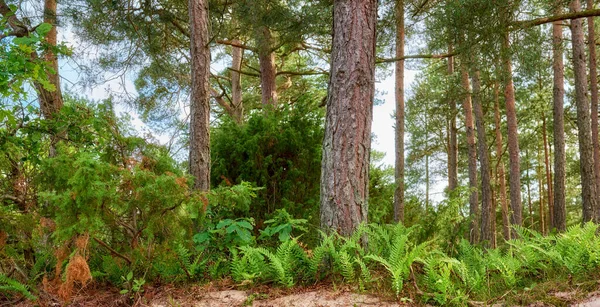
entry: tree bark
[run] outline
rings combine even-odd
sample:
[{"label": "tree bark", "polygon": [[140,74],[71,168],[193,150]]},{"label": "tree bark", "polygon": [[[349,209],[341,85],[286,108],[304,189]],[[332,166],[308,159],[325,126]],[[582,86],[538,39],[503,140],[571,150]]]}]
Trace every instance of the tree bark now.
[{"label": "tree bark", "polygon": [[322,164],[320,214],[322,228],[327,231],[334,230],[345,236],[350,235],[360,223],[367,221],[368,203],[369,163],[371,143],[371,127],[374,95],[375,49],[375,34],[377,6],[377,0],[335,0],[334,5],[333,44],[331,69],[328,93]]},{"label": "tree bark", "polygon": [[260,38],[258,42],[258,51],[260,70],[261,92],[262,105],[268,105],[275,106],[277,103],[276,72],[275,61],[275,55],[272,49],[272,37],[270,29],[266,27],[261,27],[259,35]]},{"label": "tree bark", "polygon": [[[404,125],[405,121],[404,102],[404,60],[398,60],[395,65],[395,100],[396,104],[395,119],[395,184],[396,186],[394,196],[394,220],[397,222],[404,222]],[[404,21],[404,0],[398,0],[396,3],[396,57],[400,58],[404,56],[404,40],[405,36]]]},{"label": "tree bark", "polygon": [[[34,85],[38,94],[40,102],[40,108],[45,118],[49,119],[53,118],[53,114],[59,112],[63,105],[63,99],[60,84],[60,80],[57,55],[49,48],[43,52],[42,56],[48,63],[48,67],[52,70],[46,74],[49,82],[55,87],[55,91],[48,91],[40,84],[36,82]],[[57,8],[57,4],[56,0],[44,0],[44,22],[53,25],[46,37],[47,43],[51,46],[57,46],[57,19],[56,14]]]},{"label": "tree bark", "polygon": [[[243,123],[243,114],[244,110],[242,102],[241,73],[240,75],[243,53],[243,49],[239,47],[232,46],[232,69],[230,73],[231,83],[231,95],[232,99],[231,103],[232,107],[231,115],[235,122],[239,124]],[[233,41],[239,43],[238,39]]]},{"label": "tree bark", "polygon": [[[551,220],[551,230],[556,229],[561,232],[566,230],[566,193],[565,189],[566,179],[566,157],[565,146],[564,123],[564,62],[563,64],[562,23],[558,21],[553,23],[552,27],[553,31],[553,119],[554,149],[555,147],[554,163],[554,203],[552,204],[553,210],[553,217]],[[560,4],[556,3],[557,6],[556,13],[560,13]]]},{"label": "tree bark", "polygon": [[522,212],[521,193],[519,145],[518,140],[517,120],[515,96],[512,72],[512,65],[510,55],[510,43],[508,31],[506,32],[503,38],[502,57],[503,71],[504,93],[506,108],[507,123],[508,129],[507,137],[509,153],[509,161],[510,165],[509,172],[510,194],[510,201],[512,210],[511,219],[511,224],[522,226]]},{"label": "tree bark", "polygon": [[194,190],[207,191],[210,187],[210,146],[209,124],[210,108],[209,101],[210,93],[209,89],[210,63],[209,37],[208,26],[209,19],[208,10],[208,0],[189,0],[190,27],[191,29],[191,76],[190,129],[189,164],[190,174],[195,177]]},{"label": "tree bark", "polygon": [[507,200],[506,186],[505,171],[504,164],[502,160],[503,152],[503,138],[501,130],[501,124],[499,104],[499,85],[497,81],[494,86],[495,108],[495,116],[496,150],[497,166],[496,164],[497,174],[497,180],[499,187],[499,193],[502,212],[503,228],[503,232],[505,240],[510,240],[511,238],[509,215],[509,208]]},{"label": "tree bark", "polygon": [[[573,59],[573,64],[575,80],[575,95],[577,114],[577,119],[580,159],[580,166],[582,190],[583,222],[587,222],[593,220],[596,206],[596,191],[592,135],[591,130],[591,120],[590,107],[587,95],[587,77],[585,55],[585,47],[583,30],[582,25],[582,19],[573,19],[571,24]],[[569,5],[571,12],[579,12],[581,8],[580,0],[573,0]]]},{"label": "tree bark", "polygon": [[545,211],[545,202],[543,178],[544,177],[543,173],[542,156],[541,151],[538,147],[538,166],[536,170],[538,182],[539,202],[539,215],[540,227],[540,231],[544,236],[546,233],[546,226],[544,213]]},{"label": "tree bark", "polygon": [[547,189],[546,187],[547,195],[547,202],[549,210],[548,220],[545,225],[545,230],[548,231],[550,226],[554,224],[553,221],[553,207],[554,199],[552,181],[552,173],[550,168],[549,153],[548,147],[546,119],[544,113],[542,113],[542,131],[543,135],[544,157],[544,161],[546,176],[546,181]]},{"label": "tree bark", "polygon": [[[456,102],[452,97],[449,100],[450,111],[449,118],[449,135],[448,158],[448,189],[450,193],[456,189],[458,185],[458,145],[457,136],[456,117],[457,113],[456,108]],[[447,62],[448,70],[448,74],[451,78],[454,73],[454,57],[448,57],[448,64]],[[453,53],[453,48],[452,44],[449,44],[448,53]]]},{"label": "tree bark", "polygon": [[492,194],[491,189],[490,166],[488,149],[486,139],[486,135],[484,117],[481,100],[481,92],[480,75],[479,70],[475,70],[472,77],[473,87],[473,106],[477,130],[478,156],[479,156],[481,180],[481,196],[482,200],[481,211],[481,235],[480,240],[489,246],[492,246],[494,241],[492,229]]},{"label": "tree bark", "polygon": [[[597,70],[596,51],[595,38],[596,40],[594,17],[588,17],[588,40],[590,75],[589,79],[590,83],[591,115],[591,120],[592,136],[594,152],[594,166],[595,174],[596,192],[600,194],[600,143],[598,129],[599,131],[598,112],[598,85]],[[600,219],[600,208],[596,207],[594,214],[594,219],[599,222]],[[590,10],[594,8],[594,0],[587,0],[587,9]],[[596,202],[600,201],[597,197]]]},{"label": "tree bark", "polygon": [[473,116],[471,97],[471,93],[469,81],[469,76],[465,66],[467,63],[461,63],[461,81],[464,93],[463,106],[465,114],[465,125],[468,150],[468,168],[470,195],[469,199],[470,207],[470,218],[472,219],[469,237],[471,243],[479,243],[479,204],[477,184],[477,154],[476,150]]}]

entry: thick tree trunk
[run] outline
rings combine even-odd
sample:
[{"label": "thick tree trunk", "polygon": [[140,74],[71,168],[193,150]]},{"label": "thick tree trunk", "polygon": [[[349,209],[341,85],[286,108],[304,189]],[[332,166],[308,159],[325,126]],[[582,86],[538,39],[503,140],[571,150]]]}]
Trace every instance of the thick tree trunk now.
[{"label": "thick tree trunk", "polygon": [[[231,99],[232,97],[231,106],[232,106],[231,115],[235,122],[239,124],[243,123],[243,114],[244,110],[242,102],[241,73],[240,75],[243,53],[243,49],[239,47],[232,46],[232,71],[230,72],[231,84]],[[241,43],[237,40],[233,40],[234,43]]]},{"label": "thick tree trunk", "polygon": [[481,241],[491,246],[494,240],[493,238],[492,225],[492,199],[489,154],[486,139],[485,122],[481,100],[481,93],[480,74],[478,70],[474,70],[472,78],[473,86],[473,106],[477,130],[478,156],[479,156],[481,180],[481,196],[482,200],[481,211]]},{"label": "thick tree trunk", "polygon": [[[404,124],[405,120],[404,105],[404,60],[396,61],[395,72],[395,99],[396,103],[395,120],[395,184],[396,186],[394,196],[394,220],[397,222],[404,222]],[[404,56],[404,39],[405,35],[404,28],[404,1],[400,0],[396,2],[396,57],[400,58]]]},{"label": "thick tree trunk", "polygon": [[542,112],[542,131],[543,135],[544,157],[544,161],[546,176],[546,181],[547,189],[546,187],[547,195],[547,202],[549,210],[548,221],[547,221],[544,229],[549,230],[549,227],[552,227],[553,223],[553,207],[554,199],[552,181],[552,173],[550,167],[548,143],[547,137],[547,133],[546,128],[547,130],[545,114]]},{"label": "thick tree trunk", "polygon": [[[555,150],[554,159],[554,192],[553,215],[551,229],[556,229],[561,232],[566,230],[566,193],[565,189],[566,181],[566,157],[565,146],[564,123],[564,72],[562,36],[562,23],[557,21],[552,24],[553,34],[552,40],[553,42],[553,122],[554,146]],[[560,14],[560,4],[556,3],[557,7],[556,14]]]},{"label": "thick tree trunk", "polygon": [[[598,129],[599,129],[598,114],[598,82],[597,73],[596,50],[595,39],[596,41],[594,17],[588,17],[588,40],[590,75],[589,79],[590,83],[591,115],[591,120],[592,136],[594,152],[594,164],[596,188],[596,192],[600,194],[600,143]],[[596,207],[594,214],[594,219],[599,222],[600,219],[600,208]],[[587,9],[589,10],[594,8],[594,0],[587,0]],[[600,201],[598,198],[600,195],[597,195],[596,203]]]},{"label": "thick tree trunk", "polygon": [[[456,189],[458,185],[458,145],[457,136],[456,117],[457,113],[456,106],[456,101],[451,97],[449,100],[450,111],[449,118],[449,133],[448,156],[448,189],[450,193]],[[454,57],[449,57],[447,65],[448,75],[451,77],[454,73]],[[453,47],[450,43],[448,50],[449,54],[453,54]]]},{"label": "thick tree trunk", "polygon": [[509,208],[507,200],[506,186],[505,171],[504,164],[502,160],[503,152],[503,139],[501,129],[501,124],[499,102],[499,85],[496,81],[494,88],[495,108],[495,128],[496,138],[497,180],[499,188],[500,201],[502,210],[503,232],[505,240],[510,240],[511,236],[509,217]]},{"label": "thick tree trunk", "polygon": [[335,0],[334,5],[334,21],[331,70],[329,83],[322,164],[321,187],[321,227],[327,231],[334,230],[345,236],[350,235],[360,223],[367,221],[368,203],[369,162],[371,143],[371,128],[374,93],[375,51],[375,36],[377,0]]},{"label": "thick tree trunk", "polygon": [[210,147],[209,122],[210,110],[209,99],[210,51],[208,46],[209,40],[208,24],[209,20],[208,9],[208,0],[189,0],[189,6],[191,37],[191,65],[192,69],[191,76],[190,127],[189,164],[190,174],[195,177],[194,189],[204,191],[210,190]]},{"label": "thick tree trunk", "polygon": [[479,243],[479,205],[477,183],[477,152],[475,141],[475,137],[471,97],[471,93],[469,81],[469,76],[464,63],[461,63],[461,82],[464,92],[463,107],[465,114],[465,124],[468,152],[468,168],[470,195],[469,199],[470,207],[470,217],[472,220],[469,237],[471,243]]},{"label": "thick tree trunk", "polygon": [[[573,51],[573,64],[575,80],[575,96],[577,111],[577,119],[580,159],[580,166],[582,190],[583,222],[594,220],[594,214],[596,206],[596,186],[594,166],[594,153],[591,129],[591,120],[590,107],[587,95],[587,78],[584,37],[582,25],[582,19],[575,19],[571,21],[571,27]],[[577,12],[581,10],[581,5],[579,0],[573,0],[570,4],[570,8],[572,12]]]},{"label": "thick tree trunk", "polygon": [[520,180],[520,164],[517,123],[516,105],[514,87],[512,73],[512,67],[510,55],[510,42],[508,32],[506,32],[503,38],[502,57],[503,72],[504,92],[508,130],[507,137],[509,153],[509,162],[510,166],[509,171],[510,195],[510,200],[512,212],[511,217],[511,224],[518,225],[522,225],[521,183]]},{"label": "thick tree trunk", "polygon": [[262,104],[275,106],[277,103],[276,72],[275,61],[275,54],[272,49],[273,48],[271,31],[266,27],[262,27],[259,34],[260,38],[258,42],[259,46],[258,51],[260,70],[261,92],[261,96]]}]

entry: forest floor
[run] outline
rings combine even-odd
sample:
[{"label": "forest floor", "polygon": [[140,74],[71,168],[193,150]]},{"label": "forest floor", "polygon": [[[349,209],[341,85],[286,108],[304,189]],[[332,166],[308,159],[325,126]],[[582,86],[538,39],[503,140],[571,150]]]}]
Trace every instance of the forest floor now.
[{"label": "forest floor", "polygon": [[[131,306],[148,307],[225,307],[251,306],[256,307],[323,307],[372,306],[392,307],[399,306],[432,306],[408,299],[396,300],[392,293],[378,292],[373,290],[363,293],[358,293],[346,286],[334,288],[331,284],[287,289],[275,287],[262,286],[242,290],[236,289],[232,286],[226,287],[222,285],[210,285],[180,287],[168,285],[157,287],[146,286],[143,292],[138,295],[132,296],[120,294],[117,288],[110,289],[99,285],[92,284],[74,294],[68,304],[64,304],[55,296],[41,291],[36,302],[23,301],[17,302],[0,302],[0,306],[31,307],[35,306],[112,307]],[[563,306],[600,307],[600,280],[597,290],[591,292],[587,289],[573,288],[569,291],[553,292],[543,293],[543,288],[536,291],[514,292],[492,301],[484,302],[469,302],[469,306],[525,306],[530,307]],[[415,294],[406,293],[409,297]]]}]

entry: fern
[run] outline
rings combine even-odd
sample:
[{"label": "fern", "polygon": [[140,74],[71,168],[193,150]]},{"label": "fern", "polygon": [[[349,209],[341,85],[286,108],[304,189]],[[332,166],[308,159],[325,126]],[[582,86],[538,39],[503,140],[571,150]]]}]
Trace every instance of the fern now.
[{"label": "fern", "polygon": [[407,245],[409,232],[402,226],[397,226],[394,228],[393,241],[389,247],[389,256],[387,259],[379,255],[368,254],[365,258],[370,259],[382,265],[390,274],[392,278],[392,287],[398,296],[402,289],[404,281],[408,276],[411,266],[415,261],[419,260],[428,244],[428,242],[421,243],[410,250],[408,243]]},{"label": "fern", "polygon": [[26,285],[23,284],[15,280],[8,277],[2,273],[0,273],[0,293],[7,293],[12,292],[21,295],[30,300],[36,300],[35,296],[31,294]]}]

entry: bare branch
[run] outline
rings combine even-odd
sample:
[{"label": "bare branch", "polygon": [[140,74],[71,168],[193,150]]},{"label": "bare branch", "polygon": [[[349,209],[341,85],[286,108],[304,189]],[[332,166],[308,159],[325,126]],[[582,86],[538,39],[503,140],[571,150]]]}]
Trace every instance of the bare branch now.
[{"label": "bare branch", "polygon": [[439,59],[446,58],[454,56],[458,54],[458,52],[452,52],[454,53],[442,54],[427,54],[411,55],[407,55],[402,57],[387,59],[380,59],[376,60],[377,65],[378,64],[383,63],[389,63],[410,59]]},{"label": "bare branch", "polygon": [[531,27],[548,23],[553,23],[551,22],[559,21],[575,19],[587,17],[591,17],[600,16],[600,9],[591,9],[588,10],[571,13],[562,14],[553,16],[538,18],[530,20],[521,21],[517,21],[512,24],[512,30],[514,30]]},{"label": "bare branch", "polygon": [[217,40],[216,42],[223,45],[227,45],[236,47],[241,48],[246,50],[250,50],[254,52],[257,52],[257,49],[252,47],[235,41],[225,40]]}]

